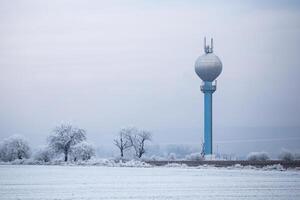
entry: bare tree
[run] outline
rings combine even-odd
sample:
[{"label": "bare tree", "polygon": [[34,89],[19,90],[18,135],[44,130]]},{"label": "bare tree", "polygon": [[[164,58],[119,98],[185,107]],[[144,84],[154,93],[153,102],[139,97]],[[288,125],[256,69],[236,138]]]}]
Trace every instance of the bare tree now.
[{"label": "bare tree", "polygon": [[130,135],[135,134],[132,132],[136,132],[136,129],[134,128],[122,128],[120,132],[119,133],[118,138],[114,139],[114,144],[120,151],[120,155],[122,159],[124,156],[124,151],[128,149],[132,146],[129,140],[128,139],[128,135]]},{"label": "bare tree", "polygon": [[136,157],[141,158],[146,151],[145,148],[145,142],[150,141],[151,141],[151,133],[149,131],[143,130],[139,130],[138,129],[137,134],[129,134],[126,136],[132,147],[134,148],[135,154]]},{"label": "bare tree", "polygon": [[51,148],[57,153],[63,153],[64,155],[64,161],[68,161],[68,156],[70,152],[71,147],[81,142],[86,140],[86,134],[85,130],[72,127],[72,125],[66,124],[62,124],[54,129],[54,134],[48,137],[49,147]]}]

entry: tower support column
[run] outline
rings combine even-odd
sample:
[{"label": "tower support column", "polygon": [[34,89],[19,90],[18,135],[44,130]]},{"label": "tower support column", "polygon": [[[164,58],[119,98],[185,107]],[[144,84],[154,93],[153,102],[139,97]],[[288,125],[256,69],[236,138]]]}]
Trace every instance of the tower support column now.
[{"label": "tower support column", "polygon": [[212,134],[212,95],[216,89],[216,85],[215,84],[214,86],[212,82],[203,82],[205,83],[201,86],[201,90],[204,94],[204,154],[206,155],[210,155],[213,153]]}]

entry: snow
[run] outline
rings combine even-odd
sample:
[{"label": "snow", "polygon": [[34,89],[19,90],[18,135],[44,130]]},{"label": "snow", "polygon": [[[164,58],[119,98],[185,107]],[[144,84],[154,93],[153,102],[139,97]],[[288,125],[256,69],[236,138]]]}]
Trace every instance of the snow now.
[{"label": "snow", "polygon": [[169,163],[165,165],[162,167],[175,168],[190,168],[185,164],[173,163]]},{"label": "snow", "polygon": [[[244,199],[248,200],[259,199],[282,199],[289,200],[300,199],[300,172],[291,170],[285,171],[269,170],[237,169],[242,166],[236,166],[230,170],[226,168],[218,168],[207,166],[202,166],[202,168],[176,167],[117,167],[89,166],[28,165],[0,165],[0,199],[14,200],[18,199],[29,200],[36,200],[41,199],[48,200],[61,199],[65,200],[70,199],[74,200],[103,199],[118,199],[122,200],[131,199],[153,199],[162,200],[173,199],[192,200],[201,199],[205,200],[212,199]],[[132,166],[138,164],[131,161]]]}]

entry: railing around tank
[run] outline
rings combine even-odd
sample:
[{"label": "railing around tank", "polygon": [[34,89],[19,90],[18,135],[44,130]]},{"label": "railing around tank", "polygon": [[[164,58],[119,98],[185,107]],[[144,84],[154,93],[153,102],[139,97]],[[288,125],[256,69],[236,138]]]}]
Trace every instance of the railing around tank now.
[{"label": "railing around tank", "polygon": [[211,82],[206,82],[208,81],[204,82],[203,80],[201,87],[200,85],[201,91],[206,92],[214,92],[216,90],[217,86],[217,80],[215,80]]}]

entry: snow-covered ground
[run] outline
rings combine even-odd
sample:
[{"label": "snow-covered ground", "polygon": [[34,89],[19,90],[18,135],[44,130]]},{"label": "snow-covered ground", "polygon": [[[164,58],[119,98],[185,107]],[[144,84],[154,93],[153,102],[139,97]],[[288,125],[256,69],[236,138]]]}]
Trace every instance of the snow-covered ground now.
[{"label": "snow-covered ground", "polygon": [[231,168],[233,169],[207,167],[203,168],[167,167],[148,167],[144,168],[128,167],[79,166],[63,166],[23,165],[0,165],[0,199],[8,200],[13,199],[31,200],[40,199],[67,199],[71,200],[106,199],[118,199],[122,200],[131,199],[155,199],[159,200],[174,199],[190,200],[209,199],[273,199],[289,199],[293,200],[300,199],[300,172],[292,170],[285,171],[271,170],[260,170]]}]

